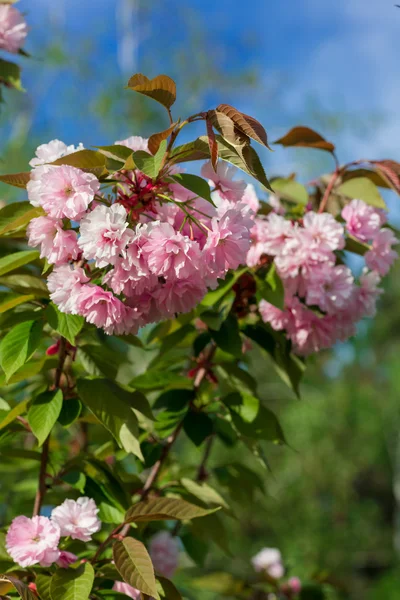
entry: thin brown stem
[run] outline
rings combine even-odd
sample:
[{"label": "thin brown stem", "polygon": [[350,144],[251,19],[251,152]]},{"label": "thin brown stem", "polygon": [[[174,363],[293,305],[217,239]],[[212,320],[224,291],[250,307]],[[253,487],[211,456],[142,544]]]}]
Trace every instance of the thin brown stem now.
[{"label": "thin brown stem", "polygon": [[114,536],[118,535],[118,533],[123,526],[123,524],[119,524],[115,529],[114,528],[105,540],[101,543],[96,552],[91,562],[93,565],[101,555],[104,550],[106,547],[114,537]]},{"label": "thin brown stem", "polygon": [[[39,515],[46,492],[46,473],[49,456],[50,433],[43,444],[40,464],[38,486],[35,498],[33,510],[33,516]],[[67,356],[67,352],[66,339],[62,337],[60,338],[59,357],[58,364],[55,375],[54,384],[51,388],[55,390],[60,389],[60,385],[65,361]]]},{"label": "thin brown stem", "polygon": [[333,190],[336,183],[342,172],[342,169],[341,169],[337,167],[330,180],[326,188],[322,199],[318,210],[318,213],[323,213],[326,208],[329,198]]}]

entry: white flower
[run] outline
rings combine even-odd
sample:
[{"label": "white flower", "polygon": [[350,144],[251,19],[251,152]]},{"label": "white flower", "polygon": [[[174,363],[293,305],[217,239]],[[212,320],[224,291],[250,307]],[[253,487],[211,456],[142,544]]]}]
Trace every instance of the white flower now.
[{"label": "white flower", "polygon": [[257,572],[264,572],[273,578],[278,579],[283,576],[285,571],[282,563],[282,559],[281,554],[279,550],[275,548],[263,548],[259,553],[254,556],[251,560],[253,567]]},{"label": "white flower", "polygon": [[100,530],[102,524],[96,515],[99,511],[93,499],[86,497],[81,497],[76,501],[69,499],[65,500],[63,503],[52,511],[51,518],[52,522],[56,523],[60,529],[61,536],[66,536],[86,542],[91,540],[92,535]]}]

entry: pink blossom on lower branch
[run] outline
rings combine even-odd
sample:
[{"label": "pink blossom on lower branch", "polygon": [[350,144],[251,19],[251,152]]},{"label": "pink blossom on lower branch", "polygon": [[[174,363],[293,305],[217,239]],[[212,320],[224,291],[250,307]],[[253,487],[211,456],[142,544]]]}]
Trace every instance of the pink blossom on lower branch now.
[{"label": "pink blossom on lower branch", "polygon": [[130,310],[121,301],[110,292],[97,285],[88,284],[82,286],[79,290],[76,300],[77,312],[84,317],[89,322],[104,330],[109,336],[115,333],[120,334],[130,331]]},{"label": "pink blossom on lower branch", "polygon": [[62,536],[69,536],[73,539],[80,540],[84,542],[90,541],[93,534],[99,531],[101,527],[101,522],[97,515],[99,511],[93,499],[86,497],[81,497],[77,500],[67,499],[59,506],[52,510],[51,520],[59,529]]},{"label": "pink blossom on lower branch", "polygon": [[64,264],[72,260],[77,260],[80,252],[77,242],[77,235],[75,231],[62,229],[62,222],[43,216],[34,219],[30,222],[27,229],[28,245],[32,247],[40,246],[40,258],[46,258],[49,264],[60,265]]},{"label": "pink blossom on lower branch", "polygon": [[78,557],[74,554],[70,552],[64,551],[60,551],[60,554],[56,562],[57,565],[62,568],[67,568],[78,560]]},{"label": "pink blossom on lower branch", "polygon": [[372,243],[372,248],[365,255],[366,264],[369,269],[377,271],[379,275],[383,276],[387,274],[394,261],[398,257],[398,253],[392,249],[392,246],[398,244],[399,242],[391,229],[385,228],[380,230],[378,234],[375,237]]},{"label": "pink blossom on lower branch", "polygon": [[259,553],[254,556],[251,560],[253,567],[256,571],[260,573],[264,572],[275,579],[283,577],[285,571],[284,567],[282,563],[282,558],[281,553],[278,549],[274,548],[263,548]]},{"label": "pink blossom on lower branch", "polygon": [[386,221],[386,216],[384,211],[368,205],[363,200],[355,199],[344,207],[341,214],[346,224],[346,228],[349,233],[361,241],[366,242],[373,239],[379,231],[381,227]]},{"label": "pink blossom on lower branch", "polygon": [[76,148],[73,144],[68,146],[63,142],[57,139],[55,139],[45,144],[41,144],[36,150],[34,159],[33,157],[29,163],[31,167],[35,167],[49,163],[79,150],[83,150],[83,144],[79,144]]},{"label": "pink blossom on lower branch", "polygon": [[58,560],[60,553],[58,546],[60,538],[60,530],[57,524],[46,517],[42,516],[37,516],[30,518],[23,516],[18,516],[12,521],[6,537],[6,545],[7,551],[15,562],[24,568],[39,564],[43,567],[48,567]]},{"label": "pink blossom on lower branch", "polygon": [[179,543],[176,537],[174,537],[167,531],[161,531],[151,538],[149,546],[149,552],[156,572],[170,579],[174,574],[178,566],[179,552]]},{"label": "pink blossom on lower branch", "polygon": [[59,308],[62,312],[76,314],[77,312],[77,303],[83,284],[90,281],[81,267],[75,267],[68,265],[64,265],[54,268],[52,273],[48,276],[47,285],[50,292],[50,298]]}]

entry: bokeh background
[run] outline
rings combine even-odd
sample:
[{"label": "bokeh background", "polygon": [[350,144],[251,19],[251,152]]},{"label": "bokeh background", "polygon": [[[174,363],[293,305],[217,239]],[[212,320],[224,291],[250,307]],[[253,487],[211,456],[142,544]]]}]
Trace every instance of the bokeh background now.
[{"label": "bokeh background", "polygon": [[[297,124],[311,125],[336,144],[340,161],[362,158],[400,158],[399,64],[400,10],[389,0],[137,0],[21,0],[18,7],[25,12],[31,30],[26,49],[33,57],[21,60],[25,95],[9,91],[0,110],[0,172],[24,171],[38,144],[57,137],[67,143],[106,144],[133,134],[145,136],[166,124],[164,111],[155,103],[123,89],[131,73],[141,71],[151,77],[163,72],[175,78],[179,93],[174,115],[188,115],[226,101],[262,121],[272,141]],[[299,401],[277,381],[265,358],[255,350],[250,353],[251,368],[258,373],[261,396],[279,414],[289,445],[285,447],[266,447],[271,473],[259,470],[266,496],[246,484],[237,493],[240,518],[227,520],[225,535],[232,551],[229,557],[215,544],[206,568],[248,573],[250,557],[264,546],[280,547],[291,574],[306,578],[316,574],[334,581],[337,591],[330,597],[372,600],[394,600],[400,598],[400,354],[400,265],[387,279],[378,317],[373,323],[362,323],[357,338],[311,361]],[[309,150],[286,150],[276,147],[274,153],[260,151],[268,175],[298,173],[303,182],[332,168],[331,158]],[[229,452],[233,462],[245,459],[221,447],[214,455],[213,468],[225,462]],[[394,222],[399,223],[398,199],[386,196]],[[22,193],[0,186],[0,199],[9,202]],[[188,446],[180,449],[188,463],[196,459]],[[189,135],[200,133],[194,127]]]}]

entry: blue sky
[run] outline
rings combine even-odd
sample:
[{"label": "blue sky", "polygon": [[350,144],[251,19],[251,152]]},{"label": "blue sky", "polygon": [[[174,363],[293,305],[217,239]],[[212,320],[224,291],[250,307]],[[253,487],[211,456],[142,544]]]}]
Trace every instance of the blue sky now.
[{"label": "blue sky", "polygon": [[[206,57],[227,73],[251,70],[257,72],[260,82],[256,90],[242,86],[223,94],[215,82],[206,97],[207,108],[220,101],[231,103],[262,120],[272,140],[297,123],[310,124],[338,143],[339,159],[391,157],[400,159],[399,73],[400,11],[390,0],[226,0],[148,0],[145,11],[135,12],[136,0],[24,0],[20,0],[18,7],[26,13],[31,30],[27,48],[36,58],[24,61],[24,82],[29,94],[24,101],[26,121],[29,117],[29,141],[58,137],[70,143],[81,141],[86,145],[112,142],[91,113],[90,101],[106,84],[110,74],[123,86],[130,71],[143,70],[151,63],[150,76],[162,71],[176,77],[179,87],[179,71],[170,56],[178,51],[189,62]],[[277,149],[273,154],[264,154],[267,170],[295,170],[312,156],[322,168],[330,169],[329,157],[316,157],[315,153]],[[68,53],[68,63],[60,70],[48,64],[44,57],[44,49],[61,40]],[[185,41],[188,36],[186,26],[204,36],[204,46],[192,56],[193,49]],[[77,71],[84,55],[91,72],[87,80]],[[20,114],[14,124],[14,131],[27,126]],[[119,129],[115,137],[137,133]],[[66,99],[70,110],[63,113],[61,100]]]}]

